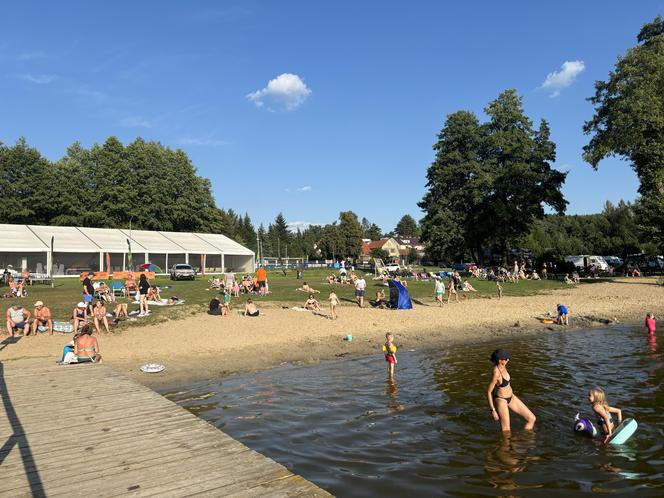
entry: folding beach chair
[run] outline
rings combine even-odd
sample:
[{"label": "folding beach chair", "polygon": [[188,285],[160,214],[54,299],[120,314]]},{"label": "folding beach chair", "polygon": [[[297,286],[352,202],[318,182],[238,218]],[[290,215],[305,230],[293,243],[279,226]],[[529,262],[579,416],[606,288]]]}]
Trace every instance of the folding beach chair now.
[{"label": "folding beach chair", "polygon": [[110,286],[113,296],[121,296],[121,297],[125,296],[125,287],[123,283],[119,281],[113,281]]}]

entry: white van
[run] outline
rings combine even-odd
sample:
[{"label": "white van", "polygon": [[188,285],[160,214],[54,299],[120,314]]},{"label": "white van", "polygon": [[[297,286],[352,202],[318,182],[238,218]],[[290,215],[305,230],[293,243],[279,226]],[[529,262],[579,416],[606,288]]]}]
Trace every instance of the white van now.
[{"label": "white van", "polygon": [[593,266],[597,268],[601,271],[608,271],[610,267],[606,260],[602,256],[590,255],[576,255],[574,256],[569,256],[565,257],[565,261],[573,263],[575,267],[585,269]]}]

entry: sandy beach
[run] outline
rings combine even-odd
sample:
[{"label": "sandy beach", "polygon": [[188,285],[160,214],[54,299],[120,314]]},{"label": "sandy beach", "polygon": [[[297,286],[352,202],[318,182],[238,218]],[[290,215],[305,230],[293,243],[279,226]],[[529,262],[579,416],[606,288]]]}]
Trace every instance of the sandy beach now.
[{"label": "sandy beach", "polygon": [[[432,301],[426,305],[416,305],[412,311],[396,311],[358,308],[346,302],[339,309],[339,319],[334,321],[308,312],[300,312],[277,305],[261,308],[261,316],[257,318],[242,317],[236,312],[227,317],[209,316],[202,311],[183,320],[169,321],[151,326],[132,328],[116,334],[98,336],[105,363],[146,385],[153,387],[270,368],[285,362],[311,363],[346,355],[379,354],[386,330],[394,333],[396,343],[403,349],[418,349],[444,346],[460,341],[479,341],[493,337],[522,335],[528,333],[544,333],[561,330],[561,326],[543,324],[534,317],[554,311],[557,303],[567,304],[571,312],[572,327],[600,326],[617,319],[620,323],[630,322],[641,325],[647,311],[653,311],[657,317],[664,306],[664,287],[656,285],[655,279],[624,279],[608,282],[587,284],[528,297],[517,297],[465,299],[439,308]],[[30,358],[38,362],[56,360],[70,336],[54,335],[23,338],[0,349],[0,362]],[[146,362],[164,363],[167,369],[159,374],[142,374],[137,367]],[[343,339],[348,333],[353,335],[351,343]]]}]

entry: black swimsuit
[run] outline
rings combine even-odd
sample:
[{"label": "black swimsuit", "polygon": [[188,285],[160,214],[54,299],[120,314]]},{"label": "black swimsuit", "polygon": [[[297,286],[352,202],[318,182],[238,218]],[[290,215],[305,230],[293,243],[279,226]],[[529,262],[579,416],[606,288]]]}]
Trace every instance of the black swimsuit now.
[{"label": "black swimsuit", "polygon": [[508,387],[510,384],[511,379],[506,379],[502,376],[502,372],[501,375],[501,379],[502,379],[500,384],[496,384],[492,393],[492,397],[495,399],[500,399],[505,400],[508,405],[511,401],[513,396],[506,397],[502,397],[497,394],[498,393],[498,389],[501,388]]}]

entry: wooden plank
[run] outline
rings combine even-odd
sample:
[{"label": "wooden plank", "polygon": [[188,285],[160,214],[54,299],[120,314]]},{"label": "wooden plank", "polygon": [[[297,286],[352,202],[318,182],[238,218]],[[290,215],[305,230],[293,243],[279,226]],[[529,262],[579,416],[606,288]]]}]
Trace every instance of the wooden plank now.
[{"label": "wooden plank", "polygon": [[[48,496],[184,496],[198,494],[210,496],[242,495],[253,496],[330,496],[277,463],[251,450],[169,400],[125,377],[105,365],[80,365],[73,367],[37,363],[33,359],[2,363],[3,405],[8,416],[0,419],[0,435],[6,442],[0,449],[0,497],[30,496],[44,494]],[[75,486],[74,482],[86,482],[83,488]]]}]

